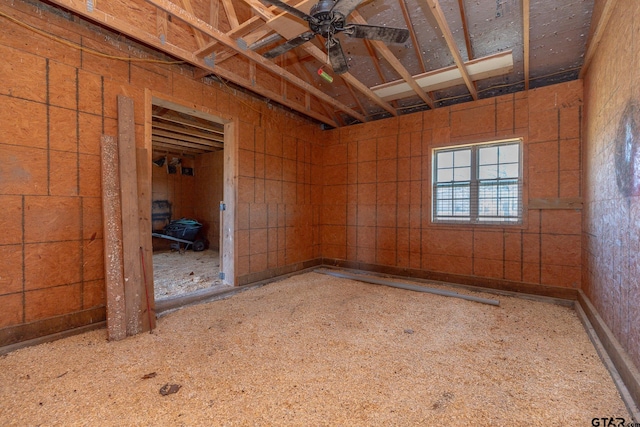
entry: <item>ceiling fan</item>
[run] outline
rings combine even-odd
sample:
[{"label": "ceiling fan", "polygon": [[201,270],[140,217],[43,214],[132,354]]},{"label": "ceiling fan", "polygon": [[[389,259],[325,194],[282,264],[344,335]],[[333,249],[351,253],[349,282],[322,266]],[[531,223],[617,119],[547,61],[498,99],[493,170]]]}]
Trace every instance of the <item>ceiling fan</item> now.
[{"label": "ceiling fan", "polygon": [[328,57],[334,72],[338,74],[345,73],[348,69],[346,58],[339,40],[334,36],[343,31],[347,36],[366,39],[378,40],[388,43],[404,43],[409,36],[409,31],[405,29],[379,26],[354,24],[345,22],[347,18],[363,0],[321,0],[311,8],[308,14],[279,0],[263,0],[264,2],[275,6],[297,17],[307,21],[310,30],[266,52],[262,55],[267,58],[274,58],[312,39],[317,35],[321,35],[325,40]]}]

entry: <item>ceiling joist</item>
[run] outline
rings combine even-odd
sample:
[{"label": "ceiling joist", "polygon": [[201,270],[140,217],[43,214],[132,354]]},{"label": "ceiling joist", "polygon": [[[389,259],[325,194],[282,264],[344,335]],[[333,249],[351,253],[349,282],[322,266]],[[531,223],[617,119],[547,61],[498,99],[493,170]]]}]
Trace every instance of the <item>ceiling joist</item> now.
[{"label": "ceiling joist", "polygon": [[[465,69],[468,73],[469,78],[474,81],[506,74],[513,70],[513,57],[511,50],[464,63]],[[413,76],[414,81],[425,91],[434,91],[465,83],[458,67],[454,65],[449,67]],[[398,80],[373,87],[372,90],[381,97],[388,101],[405,98],[409,96],[413,93],[413,88],[408,85],[406,81]]]},{"label": "ceiling joist", "polygon": [[529,90],[530,62],[530,0],[523,0],[523,47],[524,69],[524,80],[525,90]]},{"label": "ceiling joist", "polygon": [[276,65],[272,62],[258,54],[250,50],[244,50],[237,45],[236,41],[226,35],[198,18],[187,12],[168,0],[147,0],[145,1],[163,10],[181,20],[191,26],[203,32],[256,63],[264,68],[285,79],[291,83],[332,105],[337,109],[363,122],[367,120],[365,117],[346,106],[336,101],[319,90],[298,77]]},{"label": "ceiling joist", "polygon": [[[408,71],[393,54],[387,45],[380,41],[374,40],[370,40],[370,42],[380,54],[404,80],[411,88],[430,108],[434,108],[434,104],[431,99],[417,83]],[[353,22],[360,24],[367,24],[363,17],[355,10],[352,14]]]},{"label": "ceiling joist", "polygon": [[[334,4],[317,0],[283,0],[288,6],[273,0],[113,0],[107,3],[92,0],[49,0],[55,4],[195,67],[192,75],[197,79],[211,75],[216,76],[223,86],[245,89],[332,127],[391,116],[398,116],[402,111],[435,108],[442,102],[461,102],[479,98],[478,89],[483,82],[482,96],[522,90],[521,72],[524,72],[524,87],[528,90],[531,76],[536,76],[536,87],[573,76],[546,78],[560,74],[553,70],[575,70],[582,64],[581,78],[591,61],[616,0],[604,0],[596,6],[586,50],[582,38],[587,32],[591,17],[584,13],[584,6],[575,1],[558,8],[542,0],[526,0],[511,2],[496,2],[492,0],[417,0],[419,8],[408,0],[335,0]],[[314,17],[323,21],[321,13],[331,13],[332,7],[349,15],[344,23],[334,20],[330,27],[340,38],[348,65],[344,74],[334,73],[329,85],[315,74],[315,70],[324,68],[331,74],[323,37],[297,38],[300,34],[319,31],[303,18],[315,4]],[[394,42],[382,34],[347,28],[349,23],[360,27],[368,23],[374,26],[407,27],[410,39],[405,46],[395,47],[385,44]],[[271,51],[285,40],[303,40],[285,56],[264,58],[262,52]],[[554,16],[553,22],[543,28],[529,21],[533,17]],[[544,52],[563,52],[559,56],[535,55],[532,49],[544,48]],[[164,119],[164,125],[180,125]],[[514,59],[509,48],[519,52]],[[445,43],[431,43],[441,37]],[[291,6],[303,13],[294,13]]]},{"label": "ceiling joist", "polygon": [[422,3],[430,9],[440,28],[458,69],[459,69],[465,84],[473,99],[477,101],[478,97],[477,91],[466,69],[458,47],[455,41],[452,33],[438,0],[418,0],[419,3]]}]

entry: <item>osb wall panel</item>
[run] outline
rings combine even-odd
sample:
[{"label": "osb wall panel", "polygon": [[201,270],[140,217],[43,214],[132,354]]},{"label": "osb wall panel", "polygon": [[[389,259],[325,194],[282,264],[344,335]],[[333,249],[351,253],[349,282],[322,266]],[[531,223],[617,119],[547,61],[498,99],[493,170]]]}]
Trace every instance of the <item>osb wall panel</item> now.
[{"label": "osb wall panel", "polygon": [[[188,105],[199,104],[208,113],[222,117],[234,117],[239,125],[240,146],[253,153],[261,172],[255,174],[244,166],[237,197],[241,202],[242,226],[236,238],[240,274],[275,275],[275,268],[319,257],[319,220],[312,207],[321,205],[321,193],[313,188],[320,188],[321,152],[312,149],[312,142],[319,140],[319,128],[300,118],[208,80],[194,80],[192,67],[100,58],[34,33],[1,17],[0,53],[4,59],[0,63],[0,159],[0,200],[2,204],[0,246],[0,346],[103,320],[105,304],[100,166],[100,138],[102,134],[117,135],[117,95],[126,95],[134,100],[136,142],[141,146],[144,140],[144,90],[148,88],[158,94],[165,94]],[[66,40],[119,57],[155,57],[153,53],[104,30],[37,2],[21,1],[0,1],[2,12]],[[182,189],[173,217],[196,215],[195,194]],[[163,191],[177,193],[172,186],[190,186],[184,182],[167,182]],[[268,245],[257,236],[268,232]],[[268,211],[268,223],[261,215]]]},{"label": "osb wall panel", "polygon": [[319,212],[322,204],[322,146],[314,142],[319,139],[319,127],[301,126],[292,129],[268,116],[262,122],[265,126],[257,126],[243,121],[239,127],[237,229],[238,257],[236,267],[241,283],[255,281],[301,268],[301,263],[320,258]]},{"label": "osb wall panel", "polygon": [[640,24],[636,18],[640,15],[640,4],[633,0],[620,0],[616,4],[604,35],[585,78],[585,98],[586,120],[583,158],[585,165],[585,200],[582,259],[585,267],[583,271],[584,290],[616,337],[632,358],[636,366],[640,366],[640,259],[640,79],[636,71],[640,62]]},{"label": "osb wall panel", "polygon": [[[582,103],[582,83],[577,81],[506,96],[431,110],[426,112],[335,130],[327,141],[324,158],[324,201],[321,214],[323,257],[373,268],[393,267],[397,269],[438,273],[575,289],[581,286],[581,228],[581,211],[574,209],[544,210],[527,208],[528,200],[533,198],[554,200],[581,197],[580,172],[580,127]],[[501,139],[508,137],[523,137],[524,200],[525,206],[523,226],[450,226],[431,223],[431,152],[436,147]]]},{"label": "osb wall panel", "polygon": [[194,199],[195,218],[203,224],[203,232],[209,242],[209,247],[218,250],[220,241],[220,202],[223,201],[223,193],[224,151],[217,151],[197,156],[195,160],[195,201]]},{"label": "osb wall panel", "polygon": [[[181,170],[182,167],[190,167],[195,169],[195,159],[168,154],[166,162],[169,163],[173,161],[178,162],[175,173],[169,173],[168,168],[166,163],[162,166],[153,165],[152,174],[152,201],[170,201],[172,209],[172,219],[189,218],[194,218],[195,214],[196,186],[197,176],[182,175]],[[153,158],[157,160],[160,156],[156,154]]]}]

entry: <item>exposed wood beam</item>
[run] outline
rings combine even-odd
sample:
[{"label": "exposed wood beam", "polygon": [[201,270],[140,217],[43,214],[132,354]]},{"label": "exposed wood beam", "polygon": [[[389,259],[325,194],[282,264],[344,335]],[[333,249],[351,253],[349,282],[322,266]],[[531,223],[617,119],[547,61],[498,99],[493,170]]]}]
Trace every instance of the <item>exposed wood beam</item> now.
[{"label": "exposed wood beam", "polygon": [[[304,76],[309,82],[313,81],[313,77],[309,71],[305,67],[300,64],[302,64],[298,56],[298,60],[293,63],[293,67],[297,70],[300,76]],[[339,120],[334,114],[327,106],[325,103],[320,103],[323,109],[328,116],[333,118],[337,123]],[[310,104],[311,100],[310,96],[306,96],[305,101],[307,108],[310,109]],[[297,56],[298,55],[293,52]]]},{"label": "exposed wood beam", "polygon": [[167,144],[159,141],[154,138],[151,142],[153,143],[153,151],[158,152],[165,154],[174,154],[179,156],[183,156],[186,154],[193,156],[200,154],[209,153],[213,151],[218,151],[218,149],[212,150],[202,150],[193,148],[185,147],[179,143],[173,144],[174,143]]},{"label": "exposed wood beam", "polygon": [[[146,2],[162,9],[191,26],[203,32],[251,60],[255,61],[257,64],[278,76],[283,78],[302,89],[309,92],[318,98],[353,117],[364,122],[366,118],[352,109],[334,99],[296,76],[276,65],[273,62],[250,50],[244,50],[237,46],[236,41],[192,15],[168,0],[146,0]],[[250,85],[244,85],[244,87],[254,90]],[[282,97],[278,96],[276,100]]]},{"label": "exposed wood beam", "polygon": [[426,72],[426,68],[418,39],[417,38],[405,1],[406,0],[398,0],[406,23],[409,29],[413,47],[421,68],[421,72]]},{"label": "exposed wood beam", "polygon": [[362,39],[367,50],[371,58],[371,59],[380,79],[383,83],[387,81],[386,80],[380,64],[380,62],[375,53],[373,45],[368,39]]},{"label": "exposed wood beam", "polygon": [[154,130],[152,134],[152,140],[173,145],[177,145],[185,147],[192,149],[203,150],[203,152],[212,151],[215,149],[222,149],[224,144],[220,143],[215,145],[207,144],[202,143],[202,144],[192,141],[194,140],[198,140],[194,138],[184,139],[188,137],[171,137],[175,135],[169,132],[160,133]]},{"label": "exposed wood beam", "polygon": [[477,91],[466,69],[459,50],[454,39],[450,28],[438,0],[418,0],[418,2],[428,6],[436,20],[442,32],[446,42],[453,57],[456,65],[459,69],[465,84],[467,88],[475,101],[478,99]]},{"label": "exposed wood beam", "polygon": [[[391,51],[387,45],[380,41],[376,40],[370,40],[370,42],[392,67],[409,85],[416,93],[429,107],[433,109],[434,105],[433,101],[417,83],[408,71]],[[357,11],[353,11],[351,15],[352,21],[358,24],[367,24],[366,20]]]},{"label": "exposed wood beam", "polygon": [[221,136],[224,135],[224,131],[221,129],[215,129],[207,127],[202,125],[198,125],[188,122],[179,119],[172,116],[162,115],[155,115],[155,114],[151,117],[154,119],[166,121],[174,123],[181,124],[194,128],[203,130],[207,132],[214,133]]},{"label": "exposed wood beam", "polygon": [[209,147],[223,148],[223,142],[214,141],[207,139],[180,134],[171,131],[167,131],[157,128],[154,123],[152,131],[152,135],[155,137],[163,137],[181,141],[190,142],[198,145],[191,145],[194,147],[204,148]]},{"label": "exposed wood beam", "polygon": [[175,134],[179,134],[197,138],[201,139],[205,142],[210,140],[215,146],[215,144],[224,142],[224,137],[217,134],[213,135],[188,129],[181,127],[155,121],[154,120],[153,125],[154,130],[159,129],[172,132]]},{"label": "exposed wood beam", "polygon": [[[248,34],[242,37],[243,41],[248,45],[268,35],[274,31],[265,25],[263,26]],[[216,55],[216,62],[218,65],[231,58],[237,55],[238,53],[237,51],[229,49],[225,49],[218,55]]]},{"label": "exposed wood beam", "polygon": [[592,24],[593,31],[591,33],[588,43],[583,66],[580,72],[579,77],[582,79],[589,67],[602,37],[617,0],[606,0],[599,18],[595,26]]},{"label": "exposed wood beam", "polygon": [[[158,50],[200,68],[209,69],[213,73],[242,87],[251,88],[251,90],[265,97],[281,103],[292,109],[300,112],[319,121],[334,126],[338,125],[334,121],[323,115],[313,111],[306,111],[303,105],[283,100],[280,94],[266,88],[257,86],[252,88],[249,80],[230,71],[220,67],[215,68],[205,63],[202,58],[196,57],[192,52],[169,43],[161,44],[156,35],[151,34],[121,19],[108,14],[94,7],[92,12],[88,12],[86,5],[83,1],[73,0],[50,0],[60,6],[92,21],[97,22],[113,30],[153,47]],[[343,107],[337,109],[348,108],[322,93],[320,93],[322,99]],[[215,29],[210,32],[220,37],[221,33]],[[208,24],[202,24],[209,28]],[[231,43],[228,39],[224,39],[229,43]],[[360,118],[362,116],[356,113]]]},{"label": "exposed wood beam", "polygon": [[[231,38],[244,36],[242,35],[249,33],[259,27],[264,25],[264,21],[260,17],[254,16],[237,27],[233,29],[226,33],[227,36]],[[221,44],[216,40],[209,43],[198,50],[195,53],[196,56],[203,57],[209,54],[214,51],[215,47]],[[211,25],[215,28],[217,26]]]},{"label": "exposed wood beam", "polygon": [[[268,25],[286,38],[295,37],[307,29],[303,26],[301,31],[294,35],[298,30],[292,31],[292,28],[300,28],[301,24],[292,19],[299,19],[288,14],[283,13],[277,16],[268,10],[256,0],[244,0],[258,11],[259,9],[262,17],[268,19],[267,24]],[[342,79],[350,83],[356,89],[375,103],[390,113],[394,116],[398,115],[396,109],[373,92],[365,85],[356,79],[354,76],[347,72],[341,75]],[[311,43],[306,43],[299,47],[324,64],[328,63],[328,57],[324,52]],[[306,12],[314,4],[312,0],[304,0],[295,7]],[[273,23],[281,19],[285,20],[275,25]],[[365,120],[358,119],[363,122]]]},{"label": "exposed wood beam", "polygon": [[[196,42],[199,48],[201,48],[206,44],[204,39],[201,33],[194,28],[192,26],[192,30],[196,40]],[[195,15],[191,4],[191,0],[181,0],[184,8],[187,12],[193,15]]]},{"label": "exposed wood beam", "polygon": [[366,113],[366,111],[351,85],[346,81],[344,81],[346,87],[355,101],[359,108],[363,113]]},{"label": "exposed wood beam", "polygon": [[523,0],[522,9],[523,7],[523,46],[524,68],[524,80],[525,90],[529,90],[530,64],[530,0]]},{"label": "exposed wood beam", "polygon": [[[282,35],[287,39],[291,39],[309,30],[308,24],[301,19],[288,13],[282,12],[279,8],[277,16],[274,12],[266,13],[264,7],[256,0],[243,0],[251,5],[254,10],[267,20],[267,25]],[[296,5],[296,8],[306,13],[309,13],[312,6],[317,3],[317,0],[304,0]]]},{"label": "exposed wood beam", "polygon": [[465,7],[464,0],[458,0],[463,32],[464,33],[466,49],[467,50],[468,60],[474,59],[474,55],[471,43],[467,20]]},{"label": "exposed wood beam", "polygon": [[209,22],[214,28],[218,28],[219,26],[218,21],[219,23],[219,1],[217,0],[209,0],[210,2],[210,13]]},{"label": "exposed wood beam", "polygon": [[158,9],[156,12],[156,26],[157,36],[163,45],[167,40],[167,36],[168,32],[167,27],[168,26],[167,21],[167,16],[166,12]]},{"label": "exposed wood beam", "polygon": [[[466,14],[464,0],[458,0],[458,2],[463,31],[468,59],[470,61],[474,59],[474,55],[471,43]],[[477,81],[473,81],[474,88],[477,90]]]},{"label": "exposed wood beam", "polygon": [[194,158],[200,153],[191,154],[183,150],[178,150],[173,147],[161,147],[154,145],[152,152],[152,156],[161,155],[171,155],[179,157]]},{"label": "exposed wood beam", "polygon": [[[394,116],[398,115],[396,109],[376,94],[368,87],[361,82],[350,73],[348,72],[340,75],[341,78],[350,84],[356,89],[372,101],[387,111]],[[328,63],[328,58],[325,53],[314,45],[307,43],[300,47],[324,64]]]},{"label": "exposed wood beam", "polygon": [[[468,71],[470,76],[474,81],[506,74],[513,70],[513,57],[511,50],[466,62],[465,66]],[[442,89],[458,85],[463,83],[460,70],[454,65],[448,67],[413,76],[415,80],[424,90],[429,91]],[[412,96],[414,92],[406,82],[402,80],[398,80],[380,85],[371,88],[373,91],[384,99],[389,100],[399,99]]]},{"label": "exposed wood beam", "polygon": [[227,16],[227,18],[232,29],[239,27],[239,23],[232,0],[222,0],[222,3]]}]

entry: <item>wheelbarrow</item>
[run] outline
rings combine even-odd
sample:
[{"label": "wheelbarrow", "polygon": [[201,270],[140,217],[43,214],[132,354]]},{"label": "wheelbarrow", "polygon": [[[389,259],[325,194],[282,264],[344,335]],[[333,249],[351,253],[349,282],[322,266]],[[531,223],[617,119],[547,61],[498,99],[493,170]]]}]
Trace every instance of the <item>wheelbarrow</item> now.
[{"label": "wheelbarrow", "polygon": [[[202,239],[196,239],[198,232],[203,225],[194,220],[183,218],[183,219],[171,221],[164,229],[163,233],[152,232],[152,236],[172,241],[171,248],[179,251],[188,250],[190,245],[194,251],[203,251],[206,247],[206,242]],[[184,249],[181,248],[181,244],[185,244]]]}]

